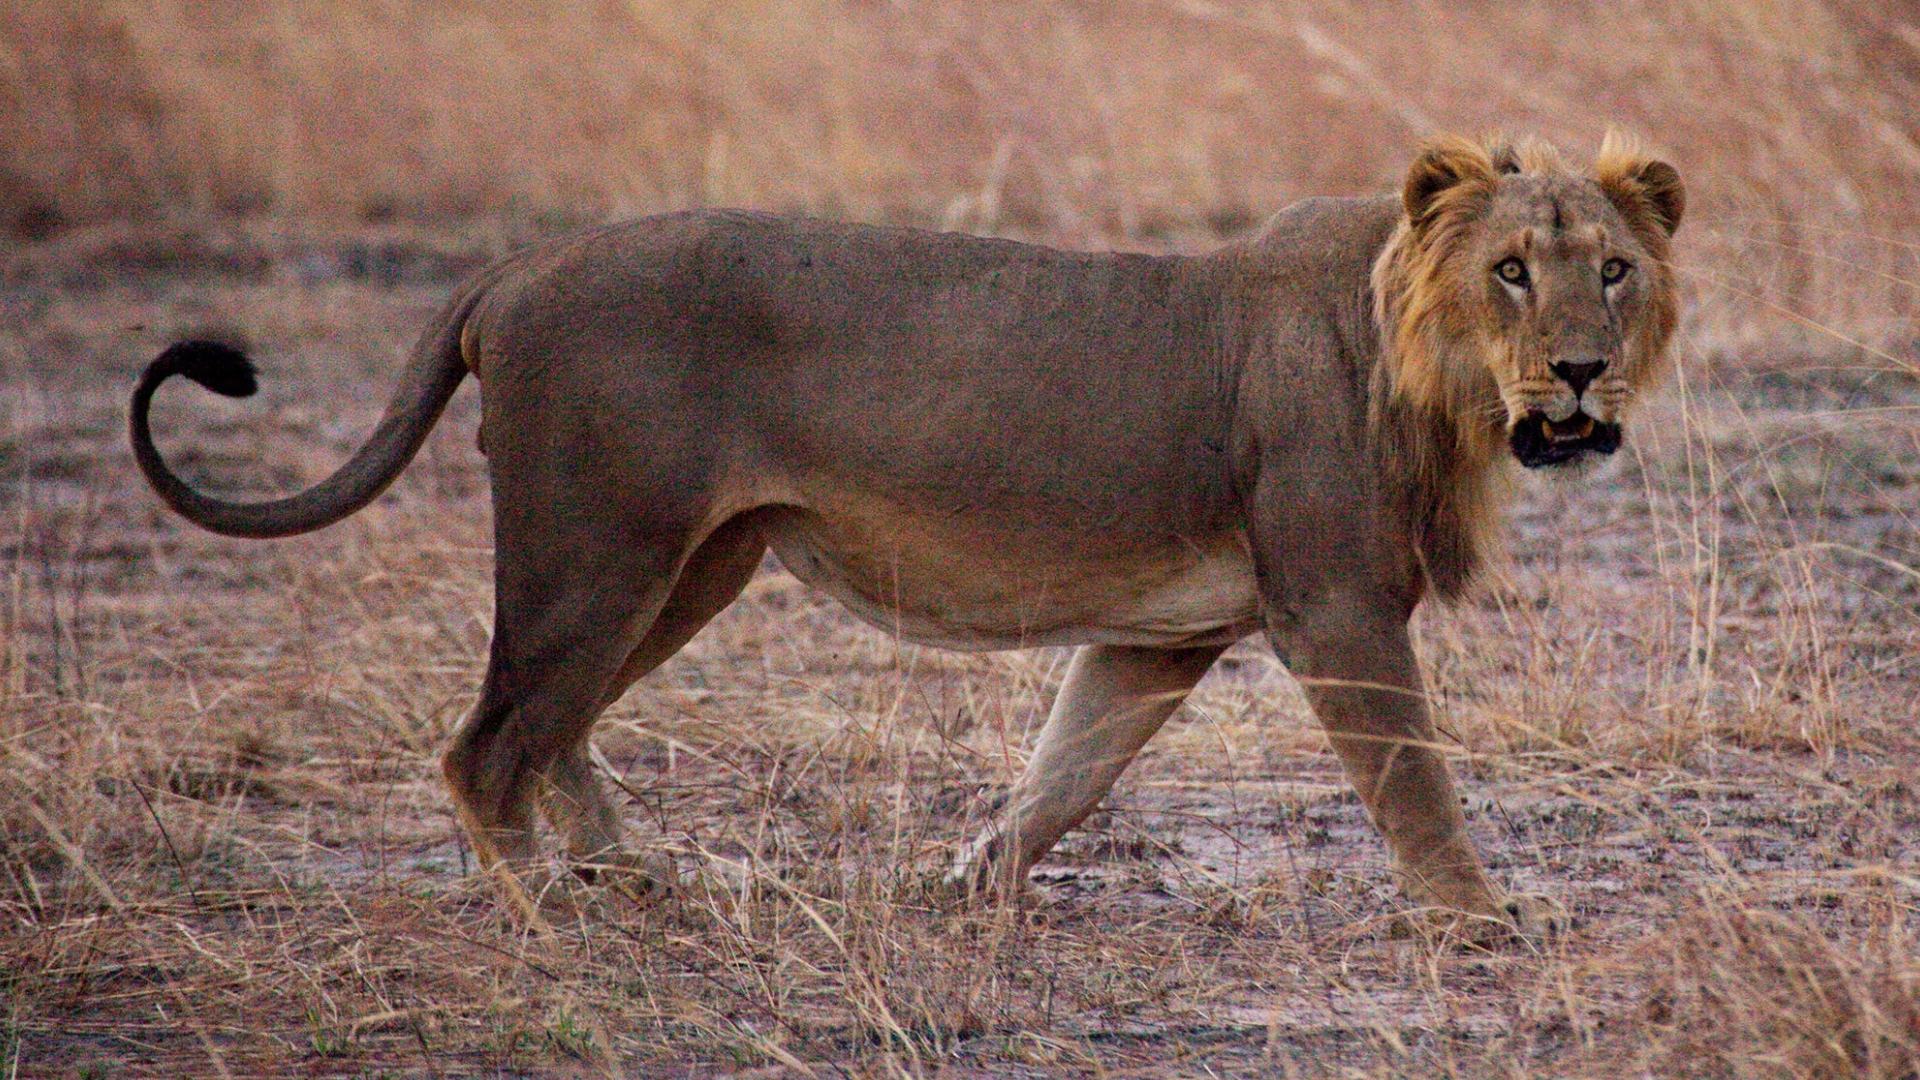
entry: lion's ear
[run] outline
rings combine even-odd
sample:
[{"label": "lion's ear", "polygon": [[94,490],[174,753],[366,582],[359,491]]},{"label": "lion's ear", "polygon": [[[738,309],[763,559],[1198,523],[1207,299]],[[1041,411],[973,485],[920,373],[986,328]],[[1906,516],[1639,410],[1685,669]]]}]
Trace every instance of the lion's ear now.
[{"label": "lion's ear", "polygon": [[1646,215],[1670,238],[1677,230],[1684,214],[1686,203],[1685,187],[1677,170],[1667,162],[1648,157],[1634,141],[1618,132],[1609,130],[1596,161],[1596,170],[1601,188],[1618,210],[1630,220],[1640,215]]},{"label": "lion's ear", "polygon": [[1641,188],[1657,221],[1670,237],[1676,231],[1684,214],[1686,203],[1685,188],[1677,170],[1665,161],[1653,160],[1645,163],[1635,177]]},{"label": "lion's ear", "polygon": [[1424,224],[1440,203],[1442,194],[1467,181],[1485,182],[1496,179],[1496,164],[1481,144],[1457,135],[1442,135],[1428,141],[1409,169],[1403,190],[1403,203],[1409,219],[1417,226]]}]

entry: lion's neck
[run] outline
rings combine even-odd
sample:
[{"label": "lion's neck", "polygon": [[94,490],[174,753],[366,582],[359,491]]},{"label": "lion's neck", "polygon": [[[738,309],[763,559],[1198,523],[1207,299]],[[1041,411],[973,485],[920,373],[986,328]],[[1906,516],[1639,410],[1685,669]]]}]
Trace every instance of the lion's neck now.
[{"label": "lion's neck", "polygon": [[1477,379],[1484,367],[1456,353],[1462,344],[1447,333],[1449,321],[1436,305],[1434,252],[1421,243],[1403,218],[1378,254],[1370,271],[1375,352],[1369,379],[1369,427],[1387,481],[1390,504],[1413,548],[1419,574],[1445,599],[1461,594],[1485,562],[1501,500],[1502,431],[1495,425],[1475,420],[1499,412],[1498,394]]},{"label": "lion's neck", "polygon": [[1390,350],[1383,350],[1372,383],[1370,424],[1375,451],[1380,459],[1391,509],[1413,547],[1419,573],[1442,598],[1453,599],[1462,593],[1484,564],[1500,505],[1499,445],[1483,431],[1464,429],[1445,413],[1410,403],[1392,389]]}]

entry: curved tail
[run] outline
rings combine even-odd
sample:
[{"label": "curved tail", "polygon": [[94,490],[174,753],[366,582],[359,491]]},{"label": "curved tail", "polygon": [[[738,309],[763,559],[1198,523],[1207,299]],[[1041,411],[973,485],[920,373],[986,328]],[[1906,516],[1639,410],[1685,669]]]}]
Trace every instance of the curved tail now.
[{"label": "curved tail", "polygon": [[471,286],[447,306],[420,339],[375,431],[344,465],[315,486],[287,498],[257,503],[228,502],[201,494],[168,468],[153,443],[148,417],[153,392],[168,378],[179,374],[224,397],[247,397],[257,389],[253,365],[243,353],[228,345],[205,341],[181,341],[169,347],[146,367],[132,395],[129,421],[130,437],[136,461],[152,487],[169,506],[194,523],[222,535],[251,538],[285,537],[314,530],[344,519],[380,495],[413,458],[468,370],[461,350],[461,329],[483,289]]}]

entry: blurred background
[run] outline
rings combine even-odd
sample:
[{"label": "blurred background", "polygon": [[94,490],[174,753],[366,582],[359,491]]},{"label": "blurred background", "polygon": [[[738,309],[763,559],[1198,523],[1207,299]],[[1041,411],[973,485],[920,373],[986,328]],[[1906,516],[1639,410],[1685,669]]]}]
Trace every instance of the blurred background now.
[{"label": "blurred background", "polygon": [[1694,196],[1684,236],[1695,344],[1798,333],[1883,348],[1911,338],[1920,180],[1920,6],[1907,0],[1629,0],[1622,2],[1218,3],[1200,0],[1026,4],[852,0],[663,0],[510,6],[464,2],[212,0],[8,0],[0,6],[0,227],[14,244],[108,223],[255,218],[344,230],[396,223],[506,220],[536,231],[701,205],[737,205],[1031,237],[1075,247],[1198,248],[1302,196],[1391,189],[1420,137],[1438,130],[1536,132],[1588,154],[1611,123],[1643,136],[1681,168]]}]

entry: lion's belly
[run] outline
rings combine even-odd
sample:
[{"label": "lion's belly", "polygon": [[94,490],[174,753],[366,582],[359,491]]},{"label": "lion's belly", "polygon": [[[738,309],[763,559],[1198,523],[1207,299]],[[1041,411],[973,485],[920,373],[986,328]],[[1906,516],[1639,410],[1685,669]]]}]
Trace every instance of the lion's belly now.
[{"label": "lion's belly", "polygon": [[1258,604],[1250,552],[1244,533],[1230,532],[1114,554],[1093,543],[1055,547],[1051,554],[1026,545],[932,528],[922,521],[900,530],[876,529],[870,520],[836,521],[803,512],[779,516],[764,529],[771,548],[795,577],[834,596],[862,619],[913,642],[963,650],[978,650],[1095,643],[1170,647],[1230,643],[1258,629]]}]

